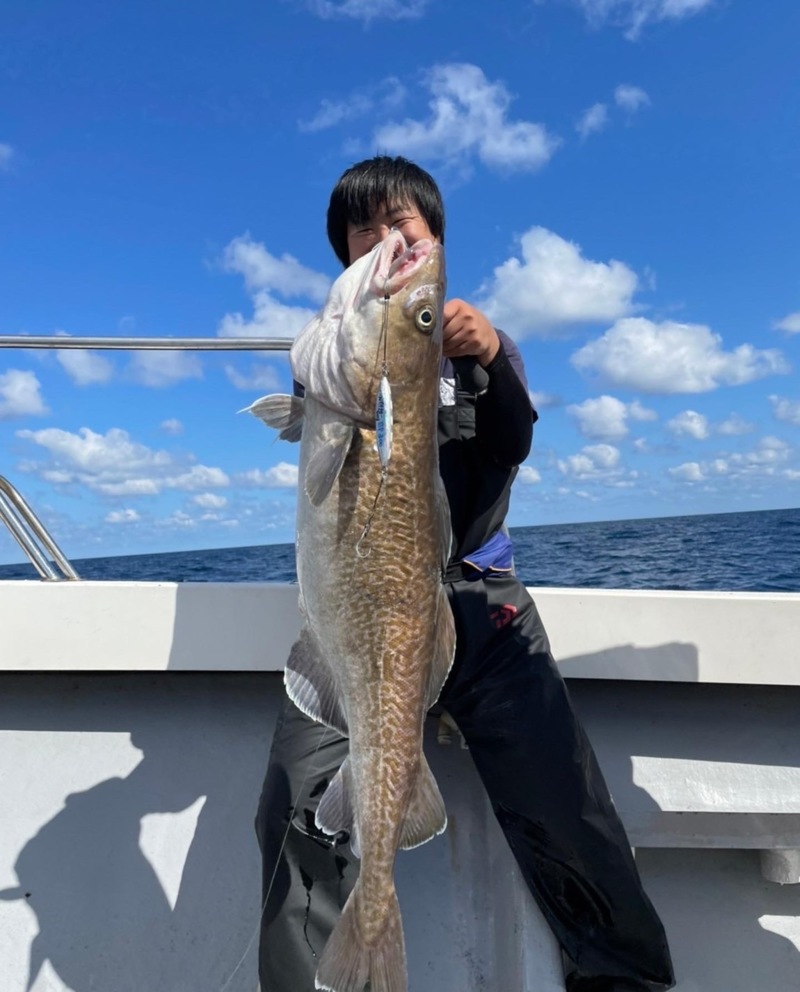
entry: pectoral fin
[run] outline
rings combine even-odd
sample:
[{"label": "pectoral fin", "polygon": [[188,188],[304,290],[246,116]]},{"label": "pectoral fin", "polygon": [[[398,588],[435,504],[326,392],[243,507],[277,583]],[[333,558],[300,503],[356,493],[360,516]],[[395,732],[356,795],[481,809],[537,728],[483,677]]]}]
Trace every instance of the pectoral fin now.
[{"label": "pectoral fin", "polygon": [[269,426],[279,430],[279,436],[282,440],[293,441],[299,441],[301,437],[304,412],[304,403],[302,398],[287,394],[270,394],[259,399],[239,412],[249,412],[263,421]]},{"label": "pectoral fin", "polygon": [[400,843],[401,849],[409,849],[419,846],[445,830],[447,823],[447,816],[442,796],[426,759],[423,753],[416,785],[405,818]]},{"label": "pectoral fin", "polygon": [[346,717],[341,706],[339,689],[332,671],[310,629],[305,625],[290,652],[284,675],[284,680],[289,697],[301,711],[313,719],[334,729],[344,736],[348,736]]},{"label": "pectoral fin", "polygon": [[305,475],[305,491],[311,504],[316,507],[320,506],[330,492],[343,467],[357,431],[353,423],[334,422],[324,425],[320,441],[307,463]]}]

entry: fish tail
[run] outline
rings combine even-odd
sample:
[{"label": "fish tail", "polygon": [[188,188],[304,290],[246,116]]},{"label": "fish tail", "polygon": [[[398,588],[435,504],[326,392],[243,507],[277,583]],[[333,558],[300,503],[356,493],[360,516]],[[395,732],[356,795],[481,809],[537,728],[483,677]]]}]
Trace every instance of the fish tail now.
[{"label": "fish tail", "polygon": [[359,892],[358,883],[347,901],[340,917],[323,951],[315,981],[316,989],[331,992],[362,992],[368,981],[370,992],[407,992],[407,978],[404,939],[399,904],[394,890],[387,910],[385,926],[377,939],[367,945],[359,930],[356,908]]}]

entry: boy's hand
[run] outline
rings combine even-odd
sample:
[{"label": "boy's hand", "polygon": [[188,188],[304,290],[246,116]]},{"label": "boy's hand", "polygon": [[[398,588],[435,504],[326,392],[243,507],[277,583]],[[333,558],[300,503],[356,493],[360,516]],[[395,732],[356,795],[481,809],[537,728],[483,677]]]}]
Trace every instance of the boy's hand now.
[{"label": "boy's hand", "polygon": [[443,311],[443,356],[451,358],[474,356],[484,368],[495,358],[500,346],[499,338],[491,323],[484,314],[463,300],[453,299],[445,303]]}]

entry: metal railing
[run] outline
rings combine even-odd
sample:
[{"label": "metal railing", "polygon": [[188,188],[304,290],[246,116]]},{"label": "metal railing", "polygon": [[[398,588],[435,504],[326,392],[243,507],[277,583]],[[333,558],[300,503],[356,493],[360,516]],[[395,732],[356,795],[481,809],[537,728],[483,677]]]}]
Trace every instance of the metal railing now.
[{"label": "metal railing", "polygon": [[[97,337],[2,335],[0,339],[0,348],[33,349],[151,350],[198,351],[289,351],[293,339],[248,337],[236,338],[174,338],[164,337],[142,338],[120,337]],[[79,576],[34,512],[14,486],[4,477],[0,475],[0,517],[43,579],[48,581],[79,580]],[[57,572],[43,551],[47,551],[62,574]]]},{"label": "metal railing", "polygon": [[[42,579],[50,581],[58,581],[64,578],[71,580],[79,580],[79,576],[30,506],[9,480],[0,475],[0,517],[38,572]],[[48,552],[60,571],[59,575],[43,552]]]},{"label": "metal railing", "polygon": [[2,335],[0,339],[0,348],[35,349],[149,350],[246,351],[288,351],[294,339],[284,338],[235,337],[227,338],[176,338],[162,337],[142,338],[120,337],[94,337]]}]

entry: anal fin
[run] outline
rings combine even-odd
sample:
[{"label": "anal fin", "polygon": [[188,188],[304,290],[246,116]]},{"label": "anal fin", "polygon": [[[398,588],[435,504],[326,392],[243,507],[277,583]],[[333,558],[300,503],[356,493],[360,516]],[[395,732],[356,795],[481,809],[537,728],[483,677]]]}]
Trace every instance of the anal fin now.
[{"label": "anal fin", "polygon": [[443,799],[427,760],[423,753],[414,791],[406,813],[399,846],[403,849],[409,849],[419,846],[445,830],[447,823],[447,817]]}]

